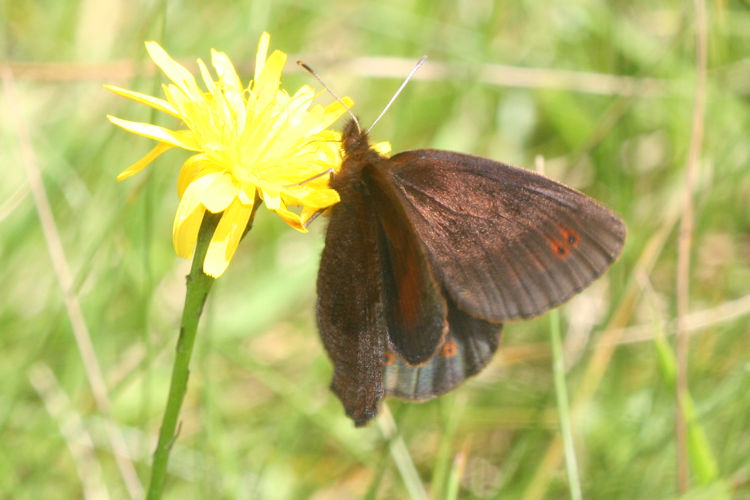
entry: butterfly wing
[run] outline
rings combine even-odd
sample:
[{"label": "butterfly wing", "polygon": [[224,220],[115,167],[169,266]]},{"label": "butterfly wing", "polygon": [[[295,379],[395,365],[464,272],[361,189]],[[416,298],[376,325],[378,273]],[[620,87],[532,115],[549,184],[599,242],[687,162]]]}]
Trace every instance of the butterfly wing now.
[{"label": "butterfly wing", "polygon": [[375,155],[371,164],[361,172],[368,188],[368,198],[372,205],[372,212],[380,223],[381,230],[378,251],[383,282],[382,295],[387,324],[388,339],[393,348],[411,365],[421,364],[431,359],[447,331],[446,306],[440,287],[434,277],[426,252],[409,218],[389,175],[389,161]]},{"label": "butterfly wing", "polygon": [[581,193],[538,174],[479,157],[438,150],[417,150],[400,153],[391,158],[393,181],[417,232],[433,263],[433,271],[460,308],[477,318],[495,322],[535,316],[565,301],[603,273],[621,252],[626,232],[624,223],[608,209]]},{"label": "butterfly wing", "polygon": [[413,401],[423,401],[444,394],[461,384],[466,378],[479,372],[491,359],[499,344],[502,325],[475,318],[464,312],[448,299],[448,319],[450,330],[435,354],[427,363],[415,366],[407,363],[395,352],[390,350],[386,353],[385,388],[386,394]]},{"label": "butterfly wing", "polygon": [[325,347],[334,365],[334,370],[331,388],[340,399],[348,415],[360,426],[376,415],[379,403],[384,394],[382,375],[382,367],[386,344],[386,326],[381,297],[382,281],[376,249],[379,237],[376,220],[368,219],[357,222],[357,204],[351,207],[343,206],[333,212],[330,220],[317,281],[318,296],[317,313],[319,330]]},{"label": "butterfly wing", "polygon": [[[393,350],[411,366],[431,360],[447,330],[446,305],[430,267],[428,258],[389,178],[382,175],[383,169],[368,163],[363,167],[342,169],[342,174],[334,180],[334,187],[340,192],[341,200],[332,210],[318,277],[318,299],[317,310],[319,329],[325,346],[334,364],[332,388],[342,401],[347,413],[360,426],[377,414],[378,405],[384,394],[383,379],[386,348]],[[376,163],[382,160],[374,155],[371,160]]]}]

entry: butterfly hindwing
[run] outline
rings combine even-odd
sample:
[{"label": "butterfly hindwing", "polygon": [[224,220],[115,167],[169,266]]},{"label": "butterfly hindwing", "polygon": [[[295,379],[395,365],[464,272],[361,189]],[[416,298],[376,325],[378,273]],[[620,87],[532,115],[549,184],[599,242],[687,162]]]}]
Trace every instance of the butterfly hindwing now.
[{"label": "butterfly hindwing", "polygon": [[461,384],[466,378],[479,372],[491,359],[499,344],[502,325],[490,323],[473,317],[460,310],[452,301],[448,300],[448,320],[450,327],[449,332],[433,357],[425,364],[416,366],[410,365],[394,352],[386,352],[385,387],[386,394],[413,401],[422,401],[444,394]]},{"label": "butterfly hindwing", "polygon": [[568,299],[604,272],[621,251],[626,231],[623,222],[608,209],[581,193],[538,174],[479,157],[438,150],[416,150],[400,153],[391,158],[393,178],[408,214],[433,264],[433,269],[439,280],[461,308],[473,316],[495,322],[538,315]]}]

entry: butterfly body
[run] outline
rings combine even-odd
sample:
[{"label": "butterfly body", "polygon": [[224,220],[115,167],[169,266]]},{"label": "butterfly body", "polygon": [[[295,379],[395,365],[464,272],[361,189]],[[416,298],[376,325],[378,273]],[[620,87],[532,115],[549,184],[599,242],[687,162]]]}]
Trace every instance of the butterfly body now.
[{"label": "butterfly body", "polygon": [[539,175],[479,157],[438,150],[413,150],[386,158],[370,148],[367,137],[352,120],[345,128],[342,139],[345,155],[340,172],[331,179],[331,186],[338,191],[342,200],[332,208],[318,279],[318,325],[326,348],[334,364],[332,387],[357,425],[362,425],[377,414],[379,403],[388,394],[411,400],[425,400],[449,391],[489,362],[498,345],[503,321],[535,316],[571,297],[607,269],[620,252],[625,236],[625,224],[607,209],[577,191]]}]

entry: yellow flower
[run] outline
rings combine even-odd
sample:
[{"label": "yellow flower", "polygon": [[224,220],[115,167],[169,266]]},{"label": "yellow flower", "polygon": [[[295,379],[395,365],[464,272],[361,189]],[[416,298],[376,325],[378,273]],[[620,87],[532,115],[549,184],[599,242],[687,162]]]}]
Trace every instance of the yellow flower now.
[{"label": "yellow flower", "polygon": [[[146,49],[154,62],[172,82],[163,86],[164,99],[112,86],[104,86],[115,93],[169,114],[179,119],[186,128],[174,130],[148,123],[134,122],[108,115],[111,122],[127,131],[160,141],[149,153],[119,174],[118,180],[123,180],[139,172],[165,151],[175,147],[195,152],[184,163],[179,174],[177,187],[180,200],[173,226],[173,243],[178,256],[189,258],[193,254],[200,225],[206,211],[223,214],[209,245],[203,268],[207,275],[218,277],[224,272],[236,250],[259,198],[294,229],[305,232],[305,225],[312,215],[339,202],[338,192],[328,187],[328,172],[339,170],[341,161],[340,142],[342,134],[327,128],[347,110],[337,101],[325,107],[313,104],[316,93],[310,86],[303,86],[292,96],[280,88],[280,79],[287,55],[277,50],[267,57],[270,35],[262,33],[257,51],[254,77],[247,88],[243,87],[233,65],[225,53],[211,50],[212,62],[218,78],[214,81],[203,61],[197,60],[206,91],[202,90],[191,73],[173,59],[155,42],[146,42]],[[346,106],[352,107],[352,99],[344,98]],[[297,214],[290,206],[302,207]]]}]

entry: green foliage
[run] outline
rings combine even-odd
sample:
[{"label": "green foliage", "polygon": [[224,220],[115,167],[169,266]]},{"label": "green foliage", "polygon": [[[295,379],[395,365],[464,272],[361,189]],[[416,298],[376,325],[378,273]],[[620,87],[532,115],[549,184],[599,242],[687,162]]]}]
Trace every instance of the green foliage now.
[{"label": "green foliage", "polygon": [[[16,498],[77,498],[93,488],[105,488],[112,499],[128,497],[107,433],[108,421],[122,434],[140,479],[145,483],[167,391],[189,263],[174,257],[170,230],[177,200],[175,183],[185,153],[170,151],[139,175],[118,185],[114,176],[154,145],[108,124],[105,114],[172,125],[171,120],[102,90],[104,82],[155,94],[159,88],[142,42],[154,38],[181,61],[208,60],[211,47],[227,52],[248,79],[260,31],[272,33],[271,47],[290,53],[286,88],[315,83],[292,63],[300,58],[316,69],[337,93],[352,96],[364,124],[372,122],[417,58],[426,53],[431,59],[372,132],[375,140],[391,140],[395,151],[424,147],[452,148],[533,168],[535,156],[543,155],[547,174],[595,196],[623,216],[630,230],[624,254],[606,276],[561,310],[573,435],[584,498],[677,498],[674,423],[675,401],[667,343],[655,346],[655,317],[668,326],[674,315],[677,226],[691,126],[695,72],[694,13],[690,2],[605,1],[513,2],[384,1],[242,2],[32,2],[0,0],[0,58],[12,71],[20,117],[7,104],[7,84],[3,82],[0,132],[4,173],[0,188],[0,355],[0,490]],[[321,219],[303,236],[263,208],[225,276],[215,283],[200,324],[178,439],[173,449],[165,498],[402,498],[419,489],[398,461],[411,460],[423,487],[433,498],[562,498],[570,495],[562,460],[547,475],[542,467],[559,428],[546,318],[506,325],[501,351],[485,371],[448,396],[422,404],[387,402],[405,447],[398,458],[376,424],[356,431],[328,387],[332,370],[318,337],[314,319],[315,279],[325,222]],[[750,343],[748,294],[750,278],[750,109],[748,105],[750,6],[745,2],[710,2],[707,110],[697,190],[691,273],[691,311],[709,312],[692,320],[690,369],[692,489],[682,498],[750,497]],[[109,418],[97,409],[49,249],[29,187],[20,136],[26,123],[64,252],[74,287],[112,403]],[[603,358],[606,370],[595,391],[581,399],[593,363]],[[643,272],[656,292],[647,300],[632,278]],[[604,337],[618,341],[612,357],[601,358]],[[591,74],[618,75],[629,80],[592,78]],[[615,336],[608,327],[632,327]]]}]

